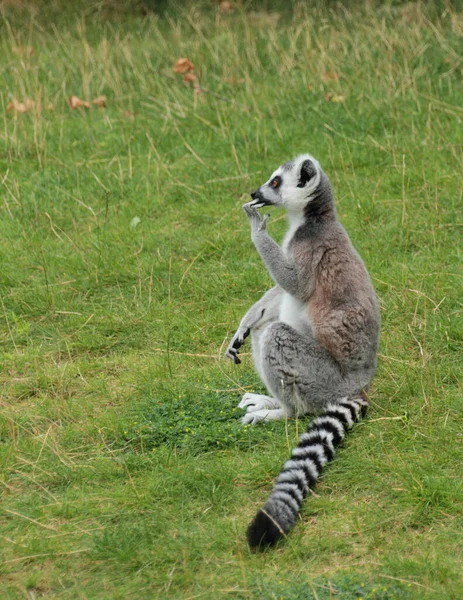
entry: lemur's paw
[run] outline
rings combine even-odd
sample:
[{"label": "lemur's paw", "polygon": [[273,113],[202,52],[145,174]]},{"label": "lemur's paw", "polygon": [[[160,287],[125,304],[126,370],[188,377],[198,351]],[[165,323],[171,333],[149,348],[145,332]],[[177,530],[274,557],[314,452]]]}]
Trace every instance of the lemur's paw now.
[{"label": "lemur's paw", "polygon": [[238,350],[232,347],[230,347],[225,351],[225,356],[231,360],[236,364],[241,364],[241,360],[238,357]]},{"label": "lemur's paw", "polygon": [[247,410],[248,413],[260,410],[269,409],[277,409],[281,408],[281,404],[276,400],[268,396],[257,394],[249,393],[245,393],[243,396],[241,401],[238,406],[239,408]]},{"label": "lemur's paw", "polygon": [[243,205],[243,208],[249,220],[250,220],[251,228],[254,231],[265,231],[267,222],[271,215],[267,214],[262,219],[257,209],[257,204],[253,201]]},{"label": "lemur's paw", "polygon": [[230,359],[236,364],[240,364],[242,362],[238,357],[238,352],[239,348],[243,345],[246,338],[249,335],[250,331],[249,329],[238,329],[238,330],[232,339],[225,353],[225,356]]},{"label": "lemur's paw", "polygon": [[244,425],[254,425],[260,422],[265,422],[275,420],[279,420],[285,418],[285,411],[280,408],[278,409],[267,409],[259,410],[248,412],[242,417],[241,422]]}]

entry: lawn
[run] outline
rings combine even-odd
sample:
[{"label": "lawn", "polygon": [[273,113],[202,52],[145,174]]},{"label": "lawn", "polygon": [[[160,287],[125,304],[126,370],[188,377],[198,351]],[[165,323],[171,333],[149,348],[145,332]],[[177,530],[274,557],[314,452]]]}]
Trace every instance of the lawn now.
[{"label": "lawn", "polygon": [[[161,14],[132,12],[116,1],[77,3],[60,13],[58,2],[39,2],[22,9],[17,1],[0,3],[0,597],[10,599],[158,599],[329,600],[461,599],[463,595],[463,235],[463,11],[449,3],[394,3],[298,4],[291,10],[283,3],[251,4],[228,11],[208,2],[170,6]],[[243,313],[272,284],[252,244],[242,204],[279,164],[303,151],[317,157],[330,178],[336,195],[338,214],[370,272],[380,300],[382,323],[379,369],[370,393],[371,407],[366,419],[356,427],[304,506],[296,529],[275,550],[251,554],[245,542],[245,526],[266,498],[280,466],[309,419],[242,428],[237,406],[243,391],[263,391],[245,346],[242,365],[235,366],[222,355]],[[274,210],[268,229],[279,240],[285,231],[285,216]],[[191,61],[190,71],[178,74],[173,67],[181,57]],[[91,107],[69,108],[72,96]],[[91,103],[104,95],[106,107]]]}]

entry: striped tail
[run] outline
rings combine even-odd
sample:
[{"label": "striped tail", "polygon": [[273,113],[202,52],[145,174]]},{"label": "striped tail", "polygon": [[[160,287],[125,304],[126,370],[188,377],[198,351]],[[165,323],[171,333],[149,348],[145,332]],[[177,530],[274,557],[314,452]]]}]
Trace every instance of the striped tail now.
[{"label": "striped tail", "polygon": [[361,397],[343,398],[340,402],[329,404],[322,415],[313,420],[305,433],[301,435],[298,446],[292,451],[291,458],[285,462],[267,502],[248,527],[248,541],[251,548],[270,546],[275,544],[279,539],[287,534],[296,521],[303,500],[311,488],[315,486],[325,464],[334,458],[336,448],[343,440],[347,432],[360,417],[365,415],[368,405],[366,394]]}]

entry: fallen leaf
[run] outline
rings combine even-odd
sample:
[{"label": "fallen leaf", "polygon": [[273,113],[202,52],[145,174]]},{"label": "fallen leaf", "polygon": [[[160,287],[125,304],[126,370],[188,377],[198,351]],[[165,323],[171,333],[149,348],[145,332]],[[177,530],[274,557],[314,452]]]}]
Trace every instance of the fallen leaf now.
[{"label": "fallen leaf", "polygon": [[173,71],[177,73],[183,74],[193,70],[195,68],[194,67],[193,63],[186,58],[181,58],[176,61],[176,62],[173,67]]},{"label": "fallen leaf", "polygon": [[11,111],[20,112],[25,112],[25,107],[24,103],[17,102],[16,100],[12,100],[7,106],[6,109],[9,113]]},{"label": "fallen leaf", "polygon": [[92,104],[102,108],[106,108],[106,97],[104,96],[100,96],[92,100]]},{"label": "fallen leaf", "polygon": [[199,86],[199,82],[197,77],[194,73],[190,72],[185,74],[183,77],[183,81],[195,88]]},{"label": "fallen leaf", "polygon": [[327,73],[322,73],[321,76],[322,81],[326,82],[337,81],[340,79],[340,75],[338,73],[334,72],[325,72]]},{"label": "fallen leaf", "polygon": [[13,52],[18,55],[20,55],[33,56],[35,53],[34,49],[30,46],[24,46],[26,47],[20,46],[17,46],[13,47]]},{"label": "fallen leaf", "polygon": [[309,91],[313,91],[314,87],[312,84],[308,84],[307,87],[307,88]]},{"label": "fallen leaf", "polygon": [[89,102],[80,100],[77,96],[70,96],[68,99],[68,104],[71,109],[83,108],[87,108],[87,109],[91,108],[91,106]]},{"label": "fallen leaf", "polygon": [[276,27],[280,18],[280,13],[272,12],[273,13],[268,13],[264,11],[257,12],[251,12],[248,14],[248,18],[251,23],[256,23],[260,25],[266,25],[272,27]]},{"label": "fallen leaf", "polygon": [[229,13],[233,12],[234,8],[233,3],[227,0],[223,0],[219,5],[219,11],[225,14],[225,13]]},{"label": "fallen leaf", "polygon": [[244,78],[240,78],[236,79],[237,78],[230,77],[225,80],[226,82],[227,83],[231,85],[237,85],[245,83],[245,79]]},{"label": "fallen leaf", "polygon": [[325,95],[325,99],[330,102],[341,103],[345,102],[346,97],[343,95],[339,95],[331,93],[333,92],[329,92]]},{"label": "fallen leaf", "polygon": [[24,113],[29,111],[35,107],[34,101],[30,99],[26,99],[24,102],[20,102],[14,99],[7,105],[6,111],[13,111],[16,113]]},{"label": "fallen leaf", "polygon": [[130,222],[130,229],[133,230],[138,226],[141,221],[141,220],[138,216],[134,216]]}]

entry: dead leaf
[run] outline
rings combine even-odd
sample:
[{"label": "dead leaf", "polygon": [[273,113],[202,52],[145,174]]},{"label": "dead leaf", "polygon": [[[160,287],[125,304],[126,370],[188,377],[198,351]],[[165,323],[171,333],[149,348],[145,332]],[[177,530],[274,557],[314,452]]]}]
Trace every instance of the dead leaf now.
[{"label": "dead leaf", "polygon": [[11,111],[18,112],[25,112],[25,107],[24,103],[17,102],[16,100],[12,100],[7,106],[6,109],[9,113]]},{"label": "dead leaf", "polygon": [[186,58],[181,58],[176,61],[176,62],[173,67],[173,71],[177,73],[183,74],[193,70],[195,68],[194,67],[193,63]]},{"label": "dead leaf", "polygon": [[34,49],[30,46],[16,46],[12,49],[14,53],[18,55],[33,56],[35,53]]},{"label": "dead leaf", "polygon": [[192,85],[193,87],[197,87],[199,84],[197,76],[194,73],[190,72],[183,75],[183,81],[187,83]]},{"label": "dead leaf", "polygon": [[233,3],[227,0],[223,0],[219,5],[219,10],[220,12],[225,14],[233,12],[234,8]]},{"label": "dead leaf", "polygon": [[24,113],[29,111],[35,107],[34,101],[30,99],[26,99],[24,102],[20,102],[14,99],[7,105],[6,111],[13,111],[16,113]]},{"label": "dead leaf", "polygon": [[195,87],[194,91],[194,95],[198,96],[199,95],[202,93],[203,93],[203,89],[199,87]]},{"label": "dead leaf", "polygon": [[227,83],[231,85],[239,85],[245,83],[245,79],[243,78],[238,78],[238,79],[231,77],[230,77],[225,80],[226,82]]},{"label": "dead leaf", "polygon": [[340,75],[338,73],[334,72],[325,72],[327,73],[322,73],[321,76],[322,81],[326,82],[337,81],[340,79]]},{"label": "dead leaf", "polygon": [[307,88],[309,91],[313,91],[314,87],[312,84],[308,84],[307,87]]},{"label": "dead leaf", "polygon": [[193,82],[198,80],[197,76],[194,73],[190,72],[188,73],[187,73],[183,76],[183,80],[189,82]]},{"label": "dead leaf", "polygon": [[48,103],[45,107],[45,109],[50,111],[55,109],[53,108],[55,108],[53,103]]},{"label": "dead leaf", "polygon": [[76,96],[71,96],[69,97],[68,98],[68,104],[71,109],[83,108],[90,109],[91,107],[90,103],[86,101],[81,100]]},{"label": "dead leaf", "polygon": [[341,103],[345,102],[346,97],[343,95],[339,95],[331,93],[333,92],[329,92],[325,95],[325,99],[330,102]]},{"label": "dead leaf", "polygon": [[280,13],[275,12],[269,13],[262,11],[257,12],[251,12],[248,14],[248,18],[251,23],[256,23],[260,25],[265,26],[264,25],[272,27],[276,27],[281,16]]},{"label": "dead leaf", "polygon": [[98,106],[96,107],[106,108],[106,97],[104,96],[100,96],[92,100],[92,104]]},{"label": "dead leaf", "polygon": [[130,222],[130,229],[133,230],[140,224],[141,220],[138,216],[136,216],[132,218]]}]

